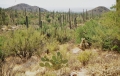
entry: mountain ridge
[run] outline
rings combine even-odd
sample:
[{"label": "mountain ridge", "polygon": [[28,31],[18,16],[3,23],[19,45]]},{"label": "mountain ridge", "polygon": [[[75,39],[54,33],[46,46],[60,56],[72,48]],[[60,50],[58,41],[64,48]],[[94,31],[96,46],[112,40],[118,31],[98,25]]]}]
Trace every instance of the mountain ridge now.
[{"label": "mountain ridge", "polygon": [[93,14],[92,13],[97,15],[102,14],[106,12],[109,12],[110,11],[107,7],[103,6],[99,6],[97,7],[96,7],[88,11],[89,14]]},{"label": "mountain ridge", "polygon": [[18,4],[7,8],[8,9],[12,10],[10,9],[15,10],[21,11],[22,10],[23,11],[24,10],[28,11],[37,12],[39,11],[39,8],[41,8],[41,12],[48,11],[46,9],[36,6],[32,6],[28,4],[22,3]]}]

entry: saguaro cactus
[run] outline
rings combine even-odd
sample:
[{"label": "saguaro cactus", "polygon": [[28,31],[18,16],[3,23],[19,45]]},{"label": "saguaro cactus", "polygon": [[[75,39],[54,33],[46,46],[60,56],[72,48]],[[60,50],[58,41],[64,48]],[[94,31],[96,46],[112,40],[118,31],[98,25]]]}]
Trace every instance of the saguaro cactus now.
[{"label": "saguaro cactus", "polygon": [[83,15],[82,13],[83,17],[82,15],[83,19],[83,22],[85,22],[85,18],[84,9],[83,10]]},{"label": "saguaro cactus", "polygon": [[72,28],[71,25],[70,13],[70,8],[69,10],[69,14],[68,12],[69,16],[69,24],[70,30]]},{"label": "saguaro cactus", "polygon": [[39,27],[43,28],[42,27],[42,23],[41,18],[41,9],[39,7]]},{"label": "saguaro cactus", "polygon": [[0,25],[2,25],[2,8],[0,8]]},{"label": "saguaro cactus", "polygon": [[28,23],[28,17],[26,15],[26,27],[29,28]]},{"label": "saguaro cactus", "polygon": [[75,16],[74,20],[74,24],[76,28],[77,26],[77,21]]},{"label": "saguaro cactus", "polygon": [[63,21],[62,19],[64,25],[65,20],[64,11],[62,17]]},{"label": "saguaro cactus", "polygon": [[25,14],[26,18],[26,27],[29,28],[28,21],[28,17],[26,12],[26,8],[25,10]]},{"label": "saguaro cactus", "polygon": [[92,19],[93,17],[93,9],[92,11]]},{"label": "saguaro cactus", "polygon": [[26,8],[24,13],[25,17],[27,15],[26,12]]},{"label": "saguaro cactus", "polygon": [[86,20],[88,20],[88,13],[86,8]]},{"label": "saguaro cactus", "polygon": [[54,19],[55,12],[53,11],[52,19],[53,18]]}]

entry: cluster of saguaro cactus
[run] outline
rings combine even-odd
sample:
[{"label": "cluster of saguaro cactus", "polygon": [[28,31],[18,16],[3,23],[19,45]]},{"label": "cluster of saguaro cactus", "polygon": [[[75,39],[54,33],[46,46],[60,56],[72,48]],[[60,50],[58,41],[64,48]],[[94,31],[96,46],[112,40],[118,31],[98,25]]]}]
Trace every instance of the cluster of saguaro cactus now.
[{"label": "cluster of saguaro cactus", "polygon": [[[38,12],[38,8],[36,12],[30,11],[32,12],[25,11],[27,10],[26,8],[22,14],[26,15],[25,16],[24,21],[22,21],[24,20],[20,18],[23,18],[24,17],[17,17],[20,15],[17,15],[17,11],[15,9],[14,13],[10,14],[10,17],[7,17],[13,20],[11,22],[16,24],[19,23],[26,24],[27,29],[29,27],[28,23],[29,24],[31,20],[31,23],[35,24],[36,21],[32,20],[29,19],[31,19],[34,18],[32,19],[38,18],[38,20],[36,24],[38,24],[40,28],[42,28],[42,24],[46,23],[44,24],[51,24],[49,23],[55,24],[56,21],[60,27],[64,25],[64,26],[68,24],[70,29],[72,29],[73,25],[76,27],[78,22],[78,25],[80,21],[80,23],[84,22],[83,23],[87,20],[88,20],[90,16],[89,15],[87,11],[83,10],[83,13],[76,13],[72,12],[69,8],[69,11],[67,13],[63,12],[53,12],[55,11],[51,12],[44,12],[44,14],[41,10],[41,9],[40,7]],[[2,21],[4,25],[4,21],[2,19]],[[78,15],[83,14],[80,16]],[[18,18],[19,18],[21,19],[15,19]]]}]

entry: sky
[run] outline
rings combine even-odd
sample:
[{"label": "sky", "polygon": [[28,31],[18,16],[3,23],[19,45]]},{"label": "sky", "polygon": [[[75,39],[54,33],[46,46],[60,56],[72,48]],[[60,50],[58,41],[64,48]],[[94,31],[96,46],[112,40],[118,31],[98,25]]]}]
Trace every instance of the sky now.
[{"label": "sky", "polygon": [[84,9],[89,9],[94,8],[98,6],[104,6],[108,8],[109,8],[116,3],[116,0],[0,0],[0,7],[5,8],[9,8],[7,7],[13,6],[20,3],[24,3],[34,6],[38,6],[42,8],[44,8],[50,11],[55,10],[60,10],[58,11],[64,10],[62,11],[66,10],[70,9],[69,8],[73,10]]}]

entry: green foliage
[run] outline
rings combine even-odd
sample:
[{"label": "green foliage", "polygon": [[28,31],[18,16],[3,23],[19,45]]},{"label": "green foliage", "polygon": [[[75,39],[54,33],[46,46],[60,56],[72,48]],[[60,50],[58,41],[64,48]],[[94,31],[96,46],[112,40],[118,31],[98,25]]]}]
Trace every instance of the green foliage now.
[{"label": "green foliage", "polygon": [[27,28],[29,29],[25,29],[21,30],[21,29],[14,31],[10,31],[7,33],[5,34],[7,35],[3,35],[5,39],[3,42],[0,42],[1,46],[0,45],[0,49],[2,52],[0,53],[4,53],[6,57],[10,55],[14,55],[18,56],[22,58],[29,58],[34,54],[39,52],[39,55],[41,51],[42,53],[42,50],[40,49],[44,48],[43,45],[44,40],[44,36],[39,34],[41,33],[40,32],[36,30],[35,30],[32,28]]},{"label": "green foliage", "polygon": [[6,37],[0,36],[0,58],[3,62],[5,58],[5,53],[6,52],[2,51],[2,45],[4,44],[5,38]]},{"label": "green foliage", "polygon": [[47,18],[47,22],[50,23],[51,21],[51,19],[49,18]]},{"label": "green foliage", "polygon": [[67,61],[67,59],[63,59],[62,54],[59,52],[57,52],[57,54],[52,56],[52,58],[51,59],[46,57],[47,56],[45,56],[40,59],[44,62],[40,63],[40,66],[45,67],[52,68],[54,70],[58,70],[62,68],[63,67],[67,66],[68,59]]},{"label": "green foliage", "polygon": [[[77,37],[76,41],[79,42],[80,42],[81,38],[83,38],[87,39],[88,42],[92,43],[94,47],[99,47],[105,50],[111,50],[112,47],[116,45],[113,43],[116,38],[119,42],[120,38],[119,34],[120,30],[119,32],[119,27],[114,25],[113,27],[114,22],[111,21],[113,21],[112,19],[110,22],[113,22],[111,24],[109,23],[107,25],[107,22],[103,23],[98,23],[98,21],[92,20],[90,22],[89,20],[86,24],[85,22],[85,25],[78,28],[76,32],[76,37],[77,35],[76,39]],[[110,18],[112,18],[111,16]],[[117,43],[118,45],[118,42]]]},{"label": "green foliage", "polygon": [[19,18],[21,19],[17,19],[17,24],[19,24],[24,25],[25,23],[25,19]]},{"label": "green foliage", "polygon": [[[89,41],[87,42],[91,42],[95,41],[93,42],[97,41],[95,40],[92,41],[92,38],[97,39],[93,37],[97,37],[93,35],[98,35],[98,32],[97,33],[96,30],[98,31],[99,27],[100,29],[102,29],[101,25],[100,28],[98,24],[98,23],[92,20],[86,23],[85,24],[85,25],[78,28],[77,27],[76,33],[77,39],[76,40],[78,43],[81,42],[81,38],[85,38]],[[97,27],[98,27],[98,28],[97,28]]]},{"label": "green foliage", "polygon": [[115,12],[116,11],[112,11],[104,14],[103,14],[99,21],[101,24],[107,27],[112,27],[116,26],[116,21],[117,17],[116,19],[117,15]]},{"label": "green foliage", "polygon": [[46,43],[46,48],[52,53],[58,50],[59,49],[58,44],[59,46],[59,42],[55,39],[51,39],[47,42],[49,43]]}]

